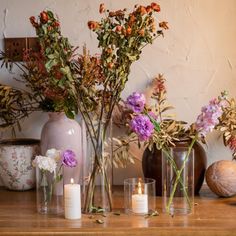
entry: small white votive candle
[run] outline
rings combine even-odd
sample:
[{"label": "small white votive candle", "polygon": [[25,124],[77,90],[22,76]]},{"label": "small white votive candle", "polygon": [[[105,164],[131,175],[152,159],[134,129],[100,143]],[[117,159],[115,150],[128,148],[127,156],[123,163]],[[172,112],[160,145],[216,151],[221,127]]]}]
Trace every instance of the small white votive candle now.
[{"label": "small white votive candle", "polygon": [[138,186],[138,192],[137,194],[133,194],[132,197],[132,212],[138,214],[147,214],[148,212],[148,195],[146,194],[142,194],[141,184],[139,181]]},{"label": "small white votive candle", "polygon": [[64,185],[64,199],[65,217],[67,219],[80,219],[81,217],[81,200],[80,185],[78,184],[74,184],[74,181],[72,177],[71,182],[71,184],[68,184]]}]

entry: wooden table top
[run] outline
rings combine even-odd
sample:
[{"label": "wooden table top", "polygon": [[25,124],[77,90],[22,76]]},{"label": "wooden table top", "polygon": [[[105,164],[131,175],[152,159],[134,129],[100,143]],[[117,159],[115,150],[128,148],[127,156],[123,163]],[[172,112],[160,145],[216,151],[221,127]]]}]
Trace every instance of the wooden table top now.
[{"label": "wooden table top", "polygon": [[[35,205],[35,191],[16,192],[0,189],[0,235],[61,235],[65,236],[70,235],[139,235],[178,236],[199,235],[203,236],[236,235],[236,197],[230,198],[218,198],[205,188],[195,200],[196,205],[194,214],[183,216],[176,216],[172,217],[161,213],[157,216],[146,219],[142,216],[132,216],[122,213],[118,216],[111,213],[104,217],[101,216],[90,219],[88,215],[83,215],[81,220],[67,220],[60,216],[51,216],[41,215],[36,212]],[[123,192],[118,188],[113,191],[115,210],[122,210],[123,200]],[[157,204],[158,210],[161,211],[161,198],[157,197]],[[94,221],[101,218],[104,220],[104,224],[99,224]]]}]

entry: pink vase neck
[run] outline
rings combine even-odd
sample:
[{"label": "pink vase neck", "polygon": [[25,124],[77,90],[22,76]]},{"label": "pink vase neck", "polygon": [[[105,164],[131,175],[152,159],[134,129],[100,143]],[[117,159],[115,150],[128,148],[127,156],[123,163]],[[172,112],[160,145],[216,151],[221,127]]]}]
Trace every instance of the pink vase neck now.
[{"label": "pink vase neck", "polygon": [[48,115],[49,115],[49,119],[52,120],[58,120],[66,118],[66,116],[64,112],[49,112]]}]

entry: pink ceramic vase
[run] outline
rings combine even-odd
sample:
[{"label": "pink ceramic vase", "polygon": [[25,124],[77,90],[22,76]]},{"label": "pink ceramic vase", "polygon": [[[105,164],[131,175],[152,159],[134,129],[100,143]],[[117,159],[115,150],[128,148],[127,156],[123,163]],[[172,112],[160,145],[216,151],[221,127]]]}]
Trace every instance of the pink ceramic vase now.
[{"label": "pink ceramic vase", "polygon": [[[77,167],[72,168],[64,167],[64,171],[63,178],[64,183],[69,183],[71,178],[74,178],[75,183],[79,183],[82,175],[81,170],[82,172],[82,131],[79,123],[74,120],[67,118],[64,113],[58,113],[49,113],[49,119],[43,127],[41,135],[41,154],[44,155],[48,149],[54,148],[63,151],[69,149],[73,151],[76,155],[78,163]],[[57,188],[57,194],[63,194],[63,188]]]}]

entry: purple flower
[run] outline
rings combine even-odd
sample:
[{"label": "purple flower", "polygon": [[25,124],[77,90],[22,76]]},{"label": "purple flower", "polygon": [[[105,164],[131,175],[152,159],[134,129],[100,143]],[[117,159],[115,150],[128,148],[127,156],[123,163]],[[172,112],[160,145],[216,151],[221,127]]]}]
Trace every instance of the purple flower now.
[{"label": "purple flower", "polygon": [[67,167],[75,167],[77,164],[77,160],[74,158],[76,157],[75,153],[71,150],[65,150],[62,154],[62,164]]},{"label": "purple flower", "polygon": [[196,129],[199,134],[204,137],[206,136],[209,131],[210,133],[219,122],[218,118],[222,115],[223,111],[222,110],[222,106],[220,102],[216,99],[212,99],[207,106],[202,107],[201,111],[203,112],[199,115],[195,124],[196,124]]},{"label": "purple flower", "polygon": [[136,92],[134,92],[134,93],[130,95],[127,99],[126,104],[127,108],[131,109],[134,112],[139,113],[143,111],[145,104],[146,100],[144,94]]},{"label": "purple flower", "polygon": [[144,115],[140,114],[139,114],[132,119],[130,123],[131,128],[138,136],[141,141],[144,141],[149,139],[152,134],[154,130],[154,126],[148,117]]}]

